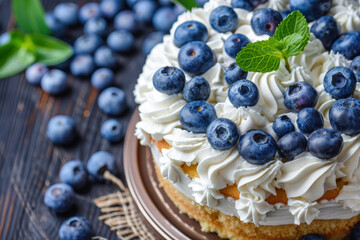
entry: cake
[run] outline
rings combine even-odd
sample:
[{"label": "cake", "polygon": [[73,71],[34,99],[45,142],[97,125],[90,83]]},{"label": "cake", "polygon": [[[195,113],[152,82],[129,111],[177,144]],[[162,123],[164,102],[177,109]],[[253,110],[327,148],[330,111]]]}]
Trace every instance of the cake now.
[{"label": "cake", "polygon": [[[215,150],[207,139],[206,133],[195,133],[184,129],[180,121],[180,112],[187,103],[181,93],[167,95],[158,91],[153,86],[153,77],[157,70],[166,66],[171,66],[181,69],[178,59],[180,48],[174,44],[174,34],[177,27],[188,20],[198,21],[206,26],[209,36],[206,43],[214,53],[216,61],[214,65],[201,75],[210,83],[211,92],[207,102],[214,107],[217,117],[232,120],[238,127],[241,135],[252,129],[262,129],[279,140],[272,127],[274,120],[285,113],[296,126],[297,113],[290,112],[284,103],[284,92],[291,85],[297,82],[306,82],[318,92],[318,99],[315,107],[324,117],[324,128],[331,128],[329,120],[329,110],[336,100],[324,89],[324,75],[335,66],[349,67],[351,62],[342,55],[325,50],[321,41],[311,33],[309,42],[301,54],[288,58],[292,71],[288,71],[282,60],[278,70],[266,73],[249,72],[246,78],[257,86],[259,93],[259,100],[255,106],[245,107],[235,107],[228,98],[229,85],[224,78],[225,71],[235,60],[224,51],[224,42],[232,33],[242,33],[252,42],[269,39],[267,35],[258,36],[253,32],[250,22],[254,13],[240,8],[233,8],[238,17],[238,24],[233,32],[220,33],[214,30],[209,22],[209,16],[214,9],[220,6],[231,6],[229,0],[211,0],[201,8],[196,8],[182,14],[172,28],[169,35],[165,35],[163,42],[154,47],[147,59],[134,91],[136,101],[139,105],[139,109],[141,121],[137,122],[135,134],[142,144],[150,147],[160,183],[170,198],[180,210],[198,221],[205,232],[216,232],[221,238],[238,239],[298,239],[307,234],[317,233],[328,239],[343,239],[360,219],[360,135],[350,136],[342,134],[343,148],[337,156],[327,160],[316,157],[306,150],[289,161],[284,161],[277,153],[272,160],[262,165],[251,164],[242,157],[236,146],[226,150]],[[360,9],[353,1],[335,0],[328,14],[334,17],[341,27],[341,33],[360,29]],[[255,9],[270,8],[280,11],[288,9],[289,0],[270,0]],[[352,97],[359,97],[360,86],[357,85]],[[187,83],[193,77],[184,72]]]}]

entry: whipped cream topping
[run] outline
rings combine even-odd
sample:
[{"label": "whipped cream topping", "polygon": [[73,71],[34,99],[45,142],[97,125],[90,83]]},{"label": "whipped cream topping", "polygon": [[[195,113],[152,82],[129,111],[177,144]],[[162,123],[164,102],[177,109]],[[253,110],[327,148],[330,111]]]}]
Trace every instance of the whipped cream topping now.
[{"label": "whipped cream topping", "polygon": [[289,0],[268,0],[267,2],[258,6],[257,9],[264,8],[271,8],[275,10],[280,12],[287,9],[290,9],[289,4]]},{"label": "whipped cream topping", "polygon": [[193,192],[193,196],[196,202],[200,204],[201,205],[206,205],[213,208],[214,207],[218,205],[218,199],[222,199],[223,197],[221,193],[210,185],[209,185],[207,181],[201,178],[195,178],[189,185]]},{"label": "whipped cream topping", "polygon": [[312,202],[310,203],[306,201],[294,199],[289,199],[288,204],[290,213],[294,216],[294,223],[298,225],[302,223],[303,222],[307,222],[305,223],[309,224],[319,215],[320,211],[316,207],[317,203],[316,202]]},{"label": "whipped cream topping", "polygon": [[334,15],[333,16],[339,25],[340,27],[340,33],[343,33],[353,31],[359,31],[360,29],[360,9],[359,5],[360,4],[355,1],[349,1],[344,5],[340,5],[342,4],[333,7],[330,11],[330,15]]}]

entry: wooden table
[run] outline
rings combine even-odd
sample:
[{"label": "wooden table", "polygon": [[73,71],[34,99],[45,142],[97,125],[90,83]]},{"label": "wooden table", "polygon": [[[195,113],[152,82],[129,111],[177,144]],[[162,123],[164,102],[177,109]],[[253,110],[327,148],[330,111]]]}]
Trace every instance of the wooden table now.
[{"label": "wooden table", "polygon": [[[90,220],[97,236],[101,236],[108,239],[116,239],[116,234],[98,219],[100,213],[98,209],[93,203],[93,199],[107,194],[117,190],[116,186],[110,183],[105,184],[93,183],[87,190],[76,195],[76,206],[66,214],[56,214],[44,205],[43,198],[46,189],[52,184],[59,182],[58,174],[62,165],[72,159],[80,159],[86,163],[92,153],[101,150],[107,150],[115,155],[118,167],[121,171],[121,179],[124,180],[122,163],[123,143],[115,144],[110,144],[100,136],[100,126],[108,117],[99,110],[96,103],[98,92],[92,88],[88,79],[77,79],[69,75],[68,83],[71,88],[64,96],[53,97],[43,92],[40,88],[29,84],[24,77],[24,73],[7,79],[0,80],[0,192],[0,239],[12,240],[43,239],[53,240],[58,238],[58,228],[65,219],[74,215],[83,216]],[[136,40],[136,49],[131,54],[119,56],[121,66],[117,72],[116,84],[126,91],[129,110],[126,115],[118,118],[126,129],[127,123],[136,105],[134,101],[132,92],[138,75],[140,73],[146,57],[140,52],[144,36],[153,29],[146,28]],[[46,136],[46,126],[50,118],[59,114],[65,114],[74,118],[81,138],[75,145],[66,148],[53,145]],[[14,24],[11,14],[11,0],[0,0],[0,33],[10,29]],[[44,0],[43,3],[46,10],[51,10],[61,0]],[[86,1],[78,1],[80,5]]]}]

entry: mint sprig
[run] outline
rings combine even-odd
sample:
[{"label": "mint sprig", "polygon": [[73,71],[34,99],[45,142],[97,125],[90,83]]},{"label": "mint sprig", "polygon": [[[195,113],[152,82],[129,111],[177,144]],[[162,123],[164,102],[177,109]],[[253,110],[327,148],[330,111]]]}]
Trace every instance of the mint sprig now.
[{"label": "mint sprig", "polygon": [[288,62],[288,58],[300,54],[304,49],[308,43],[310,36],[308,25],[305,18],[300,11],[294,11],[285,18],[278,26],[273,36],[264,41],[260,41],[249,44],[245,47],[237,54],[236,61],[240,68],[245,71],[256,72],[269,72],[277,70],[279,68],[281,59],[285,61],[285,66],[290,73],[292,71]]}]

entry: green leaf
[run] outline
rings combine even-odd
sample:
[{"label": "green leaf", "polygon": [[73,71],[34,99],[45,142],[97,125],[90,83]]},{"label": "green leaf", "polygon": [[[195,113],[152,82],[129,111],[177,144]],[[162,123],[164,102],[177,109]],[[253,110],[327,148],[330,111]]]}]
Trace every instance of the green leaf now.
[{"label": "green leaf", "polygon": [[18,26],[26,32],[29,33],[33,33],[50,34],[50,31],[45,22],[45,16],[43,8],[39,0],[12,0],[12,7]]},{"label": "green leaf", "polygon": [[29,36],[33,44],[37,62],[40,62],[46,65],[55,65],[65,61],[72,56],[73,52],[71,47],[66,43],[58,39],[49,36],[38,34],[30,34]]},{"label": "green leaf", "polygon": [[243,47],[241,51],[237,54],[236,61],[240,68],[245,71],[258,72],[268,72],[273,71],[279,69],[280,61],[283,57],[281,50],[283,47],[281,43],[275,39],[271,38],[265,41],[260,41],[250,44],[245,47]]},{"label": "green leaf", "polygon": [[187,10],[191,10],[193,8],[199,7],[199,5],[193,0],[171,0],[174,2],[180,4]]},{"label": "green leaf", "polygon": [[296,34],[292,34],[286,37],[281,41],[285,47],[282,51],[284,55],[288,57],[292,56],[295,56],[299,54],[303,51],[306,44],[304,46],[303,36],[299,35],[301,34],[294,33]]}]

